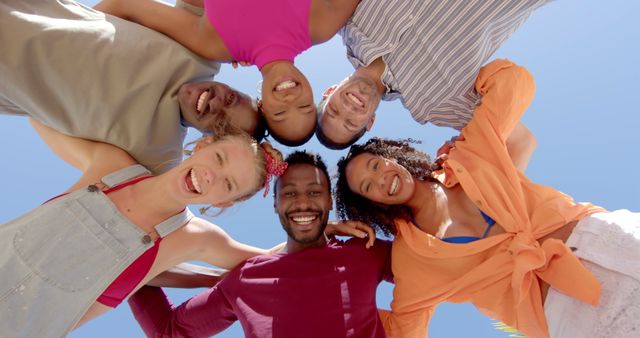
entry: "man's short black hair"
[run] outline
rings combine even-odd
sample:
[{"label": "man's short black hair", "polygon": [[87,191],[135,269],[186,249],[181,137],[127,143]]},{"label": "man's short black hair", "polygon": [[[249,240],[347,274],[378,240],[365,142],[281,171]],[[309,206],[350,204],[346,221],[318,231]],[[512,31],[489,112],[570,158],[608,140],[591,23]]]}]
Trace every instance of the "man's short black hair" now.
[{"label": "man's short black hair", "polygon": [[[305,150],[300,151],[296,151],[288,155],[285,160],[289,167],[296,164],[308,164],[313,166],[319,169],[323,174],[327,180],[329,191],[331,188],[331,182],[326,164],[322,158],[319,154],[310,152]],[[277,184],[280,178],[278,177],[274,182],[274,199],[277,192]]]}]

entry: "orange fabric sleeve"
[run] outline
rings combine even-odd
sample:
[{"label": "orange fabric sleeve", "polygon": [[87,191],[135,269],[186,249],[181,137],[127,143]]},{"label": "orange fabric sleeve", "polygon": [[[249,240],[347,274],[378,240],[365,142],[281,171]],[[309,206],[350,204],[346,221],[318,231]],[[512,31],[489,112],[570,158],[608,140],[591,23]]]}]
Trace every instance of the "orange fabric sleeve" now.
[{"label": "orange fabric sleeve", "polygon": [[503,140],[507,138],[524,113],[530,105],[533,99],[535,91],[535,83],[533,77],[526,68],[518,66],[507,60],[499,59],[490,63],[481,69],[475,85],[477,92],[482,95],[482,99],[481,103],[474,113],[474,118],[478,115],[482,115],[487,114],[487,117],[495,127]]}]

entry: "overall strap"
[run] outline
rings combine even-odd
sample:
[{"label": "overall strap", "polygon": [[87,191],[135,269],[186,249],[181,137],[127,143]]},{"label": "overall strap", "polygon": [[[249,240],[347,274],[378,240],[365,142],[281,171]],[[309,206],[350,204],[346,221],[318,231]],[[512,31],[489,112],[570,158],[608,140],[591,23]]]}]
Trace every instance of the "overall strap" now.
[{"label": "overall strap", "polygon": [[164,237],[182,226],[191,220],[194,216],[192,212],[186,207],[184,210],[177,214],[167,219],[154,227],[156,231],[160,237]]},{"label": "overall strap", "polygon": [[144,166],[137,164],[131,166],[121,169],[105,176],[101,179],[102,183],[108,187],[112,187],[136,177],[143,175],[152,175]]}]

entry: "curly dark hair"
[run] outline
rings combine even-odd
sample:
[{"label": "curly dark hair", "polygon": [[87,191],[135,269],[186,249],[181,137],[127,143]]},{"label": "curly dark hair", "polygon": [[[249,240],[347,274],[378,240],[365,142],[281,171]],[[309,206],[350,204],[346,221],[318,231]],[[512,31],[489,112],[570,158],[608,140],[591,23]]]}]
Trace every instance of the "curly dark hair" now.
[{"label": "curly dark hair", "polygon": [[363,144],[358,144],[351,146],[349,153],[338,161],[337,181],[334,193],[336,202],[337,214],[340,219],[346,219],[355,220],[370,224],[378,232],[387,236],[395,235],[396,230],[394,221],[399,218],[409,221],[413,218],[410,211],[405,205],[386,205],[372,201],[354,192],[349,188],[345,171],[350,161],[360,154],[368,153],[394,160],[408,170],[416,180],[432,180],[431,174],[437,167],[431,160],[430,156],[422,151],[416,149],[410,144],[421,143],[411,139],[393,140],[374,137]]}]

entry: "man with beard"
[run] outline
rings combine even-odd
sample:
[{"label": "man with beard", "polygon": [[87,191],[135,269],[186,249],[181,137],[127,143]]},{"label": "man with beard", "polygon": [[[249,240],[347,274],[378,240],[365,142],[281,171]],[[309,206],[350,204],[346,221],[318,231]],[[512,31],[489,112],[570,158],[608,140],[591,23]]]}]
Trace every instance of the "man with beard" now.
[{"label": "man with beard", "polygon": [[[219,64],[202,59],[168,37],[134,23],[102,13],[70,0],[51,1],[37,0],[0,2],[0,114],[29,116],[62,133],[81,138],[110,143],[124,149],[140,163],[155,173],[164,172],[182,160],[183,143],[188,126],[207,132],[228,121],[257,138],[264,136],[264,123],[250,97],[218,82],[203,82],[184,84],[189,81],[211,78],[219,71]],[[178,0],[178,6],[187,8],[185,4]]]},{"label": "man with beard", "polygon": [[144,287],[131,297],[129,301],[134,314],[147,336],[210,336],[220,332],[237,320],[241,323],[246,337],[386,337],[378,314],[376,303],[376,288],[382,280],[391,281],[390,260],[390,242],[380,241],[370,249],[365,248],[365,240],[353,238],[345,242],[324,236],[324,231],[332,205],[330,182],[326,167],[319,156],[303,152],[295,152],[287,157],[288,168],[274,185],[274,207],[287,234],[286,252],[254,257],[234,269],[216,286],[174,308],[160,288]]}]

